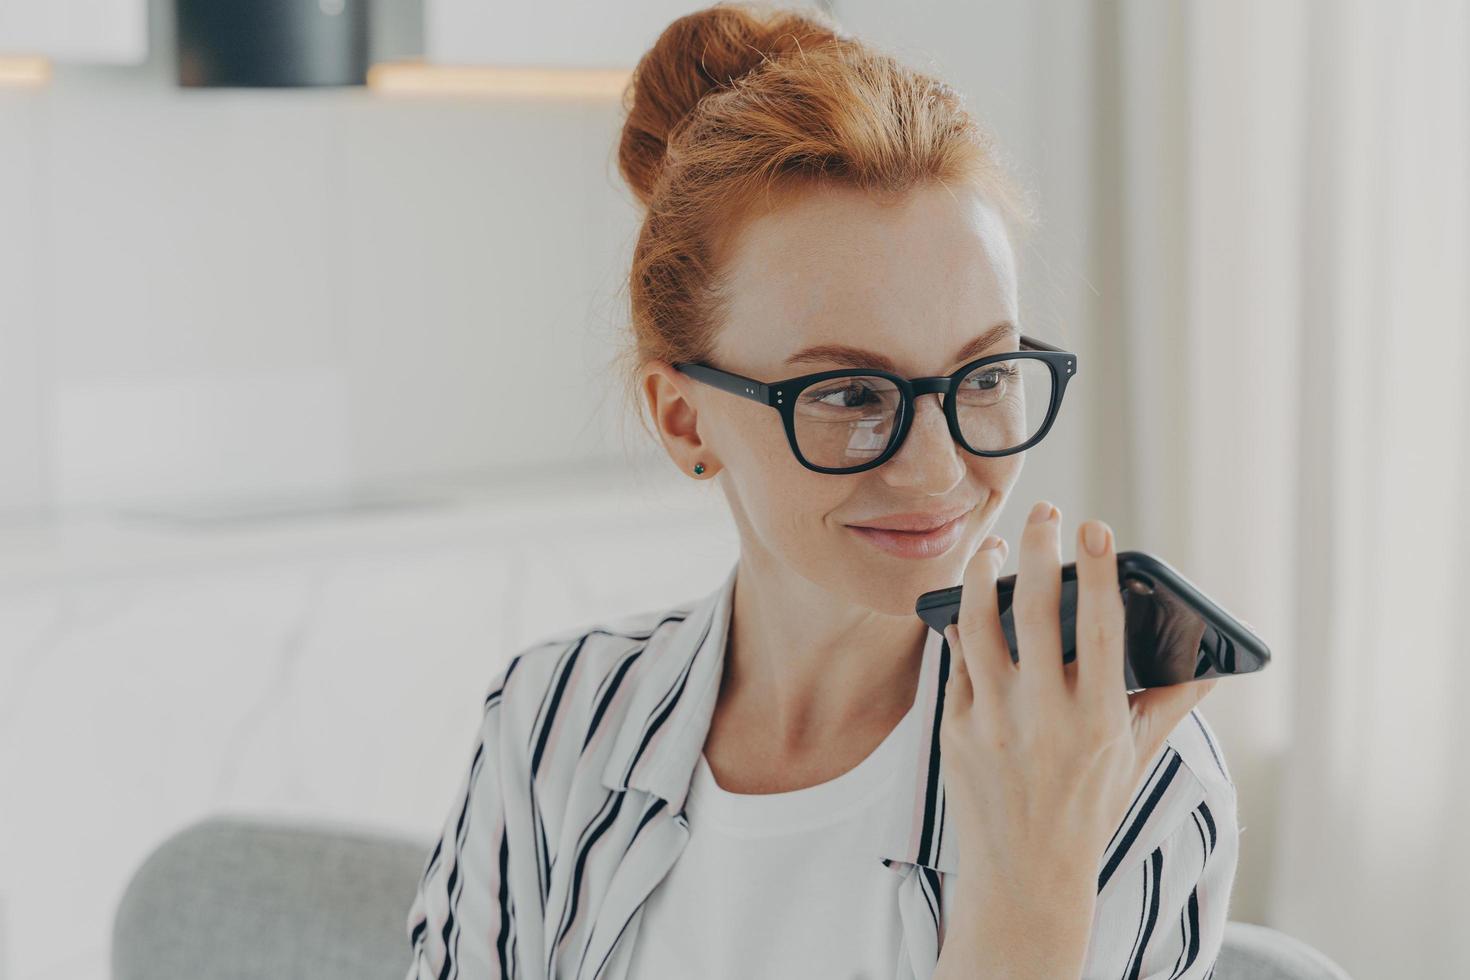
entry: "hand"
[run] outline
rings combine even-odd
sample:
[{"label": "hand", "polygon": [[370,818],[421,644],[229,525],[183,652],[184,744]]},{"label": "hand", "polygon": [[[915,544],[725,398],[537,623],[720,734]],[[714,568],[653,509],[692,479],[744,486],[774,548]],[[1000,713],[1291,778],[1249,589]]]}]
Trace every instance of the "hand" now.
[{"label": "hand", "polygon": [[[1004,541],[991,537],[966,565],[958,622],[944,630],[952,655],[941,723],[941,749],[947,800],[955,807],[960,837],[961,889],[993,896],[1003,892],[1014,907],[1040,910],[1093,895],[1104,851],[1151,762],[1171,731],[1217,682],[1212,678],[1127,693],[1124,688],[1124,614],[1111,529],[1099,520],[1080,526],[1076,546],[1078,598],[1075,660],[1063,664],[1060,620],[1060,512],[1044,501],[1037,505],[1045,519],[1025,525],[1012,604],[1019,663],[1013,662],[999,617],[995,582],[1007,551]],[[1101,555],[1087,550],[1083,534],[1091,525],[1104,536]]]}]

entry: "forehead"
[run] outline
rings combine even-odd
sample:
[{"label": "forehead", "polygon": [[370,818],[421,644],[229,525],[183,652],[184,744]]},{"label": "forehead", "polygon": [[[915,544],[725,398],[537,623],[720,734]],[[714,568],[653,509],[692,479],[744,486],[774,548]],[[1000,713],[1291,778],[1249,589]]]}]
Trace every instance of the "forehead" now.
[{"label": "forehead", "polygon": [[[1001,217],[971,186],[934,183],[885,199],[848,186],[813,188],[788,196],[772,209],[748,219],[732,239],[725,268],[725,323],[716,346],[721,356],[751,370],[778,371],[787,355],[812,344],[837,343],[885,351],[902,370],[915,375],[944,373],[950,353],[997,322],[1017,319],[1014,259]],[[802,371],[821,369],[807,364]]]}]

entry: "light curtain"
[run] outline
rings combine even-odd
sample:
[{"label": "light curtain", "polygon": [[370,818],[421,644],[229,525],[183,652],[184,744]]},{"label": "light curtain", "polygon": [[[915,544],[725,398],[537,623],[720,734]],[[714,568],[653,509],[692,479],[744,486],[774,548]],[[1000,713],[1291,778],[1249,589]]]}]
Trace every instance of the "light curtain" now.
[{"label": "light curtain", "polygon": [[1097,326],[1119,346],[1113,359],[1128,421],[1120,449],[1128,463],[1098,477],[1125,483],[1136,540],[1178,560],[1194,579],[1257,627],[1276,653],[1266,673],[1220,684],[1203,706],[1232,753],[1245,827],[1234,917],[1266,922],[1321,948],[1357,977],[1470,977],[1470,843],[1470,515],[1470,5],[1456,0],[1240,0],[1178,4],[1140,1],[1099,8],[1099,127],[1117,126],[1097,142],[1117,154],[1098,248],[1109,252],[1119,291]]}]

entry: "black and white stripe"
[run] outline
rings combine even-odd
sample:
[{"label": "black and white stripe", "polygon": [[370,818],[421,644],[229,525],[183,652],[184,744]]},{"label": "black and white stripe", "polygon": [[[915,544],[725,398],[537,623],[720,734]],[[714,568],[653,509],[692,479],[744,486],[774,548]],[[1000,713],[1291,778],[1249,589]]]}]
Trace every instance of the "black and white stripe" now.
[{"label": "black and white stripe", "polygon": [[[732,568],[718,589],[695,601],[551,637],[516,654],[485,700],[485,718],[459,795],[427,860],[406,925],[414,960],[408,980],[542,980],[555,974],[580,980],[621,980],[640,905],[676,861],[691,830],[684,803],[719,691],[736,569]],[[1169,736],[1098,862],[1097,922],[1084,980],[1209,980],[1222,938],[1236,853],[1234,785],[1216,739],[1197,710]],[[913,777],[900,780],[888,810],[889,832],[877,853],[854,854],[854,860],[879,860],[902,879],[898,891],[906,955],[894,980],[910,980],[931,973],[947,931],[945,897],[957,881],[960,828],[946,802],[938,732],[951,653],[940,634],[930,633],[920,674],[921,723],[912,736]]]},{"label": "black and white stripe", "polygon": [[1139,930],[1136,939],[1126,980],[1139,980],[1144,953],[1147,948],[1158,918],[1164,857],[1162,847],[1152,850],[1149,862],[1144,866],[1143,887],[1143,909],[1140,916]]}]

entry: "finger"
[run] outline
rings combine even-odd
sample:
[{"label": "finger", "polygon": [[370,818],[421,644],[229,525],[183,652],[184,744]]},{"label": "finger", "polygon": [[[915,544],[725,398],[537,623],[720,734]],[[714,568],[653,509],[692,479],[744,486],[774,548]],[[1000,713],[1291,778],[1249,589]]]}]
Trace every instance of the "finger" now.
[{"label": "finger", "polygon": [[1050,502],[1042,500],[1034,507],[1022,532],[1022,543],[1013,601],[1014,622],[1019,652],[1019,687],[1035,700],[1052,700],[1065,693],[1064,665],[1062,660],[1060,619],[1061,563],[1059,533],[1060,513]]},{"label": "finger", "polygon": [[945,628],[944,637],[949,649],[949,671],[946,689],[946,714],[952,702],[958,708],[965,708],[971,705],[974,695],[972,683],[965,662],[956,625],[952,624]]},{"label": "finger", "polygon": [[[1106,523],[1090,519],[1079,526],[1076,549],[1077,588],[1076,669],[1079,697],[1096,708],[1118,709],[1126,704],[1121,695],[1124,685],[1125,609],[1119,589],[1113,533]],[[1093,554],[1092,545],[1100,546],[1099,554]]]},{"label": "finger", "polygon": [[996,710],[1010,689],[1015,670],[999,616],[996,580],[1007,550],[1004,540],[992,534],[968,561],[963,576],[961,605],[957,619],[957,630],[960,640],[959,648],[965,659],[965,668],[972,685],[972,697],[977,705],[987,710]]},{"label": "finger", "polygon": [[1179,683],[1132,692],[1128,697],[1134,720],[1133,724],[1138,755],[1151,758],[1189,713],[1213,688],[1219,677]]}]

